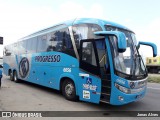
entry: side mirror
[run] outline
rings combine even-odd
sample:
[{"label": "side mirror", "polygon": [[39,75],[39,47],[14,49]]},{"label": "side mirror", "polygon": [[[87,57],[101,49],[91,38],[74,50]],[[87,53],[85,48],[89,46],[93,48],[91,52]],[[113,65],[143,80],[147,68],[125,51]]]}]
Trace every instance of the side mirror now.
[{"label": "side mirror", "polygon": [[0,37],[0,44],[4,45],[3,44],[3,37]]},{"label": "side mirror", "polygon": [[116,36],[118,43],[118,51],[121,52],[125,52],[127,47],[127,43],[125,34],[121,32],[117,31],[97,31],[99,32],[94,32],[95,35],[104,36]]},{"label": "side mirror", "polygon": [[140,45],[144,45],[152,47],[153,53],[153,57],[156,57],[157,55],[157,46],[153,43],[149,42],[145,42],[139,41],[137,48],[139,49],[140,47]]}]

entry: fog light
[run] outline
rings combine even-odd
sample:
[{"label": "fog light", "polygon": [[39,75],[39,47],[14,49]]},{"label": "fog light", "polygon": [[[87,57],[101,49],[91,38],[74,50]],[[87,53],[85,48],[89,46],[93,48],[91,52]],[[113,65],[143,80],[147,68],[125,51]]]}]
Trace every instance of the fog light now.
[{"label": "fog light", "polygon": [[121,96],[118,96],[118,100],[123,101],[125,99]]}]

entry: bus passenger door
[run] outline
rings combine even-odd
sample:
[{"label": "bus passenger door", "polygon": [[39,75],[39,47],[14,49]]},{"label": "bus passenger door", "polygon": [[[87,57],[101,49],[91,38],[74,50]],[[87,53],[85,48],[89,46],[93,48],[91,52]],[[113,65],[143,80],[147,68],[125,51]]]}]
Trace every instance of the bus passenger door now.
[{"label": "bus passenger door", "polygon": [[80,100],[85,101],[96,103],[99,103],[100,99],[101,85],[101,80],[99,76],[100,76],[100,69],[98,59],[97,52],[95,44],[96,43],[92,40],[86,39],[88,40],[81,40],[80,47],[80,65],[79,78],[80,76],[79,83],[80,85],[79,90],[79,94]]}]

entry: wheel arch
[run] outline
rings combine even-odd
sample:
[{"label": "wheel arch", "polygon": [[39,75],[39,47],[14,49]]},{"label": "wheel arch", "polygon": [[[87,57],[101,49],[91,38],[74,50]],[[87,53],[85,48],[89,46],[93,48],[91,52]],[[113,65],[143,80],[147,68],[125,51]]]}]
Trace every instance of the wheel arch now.
[{"label": "wheel arch", "polygon": [[12,71],[13,73],[16,72],[18,77],[18,70],[14,68]]},{"label": "wheel arch", "polygon": [[62,86],[63,82],[67,79],[71,80],[74,84],[76,89],[76,94],[78,97],[78,87],[76,83],[76,81],[73,75],[64,74],[60,77],[59,88],[60,92],[62,90]]},{"label": "wheel arch", "polygon": [[15,69],[11,70],[13,71],[13,73],[18,71]]}]

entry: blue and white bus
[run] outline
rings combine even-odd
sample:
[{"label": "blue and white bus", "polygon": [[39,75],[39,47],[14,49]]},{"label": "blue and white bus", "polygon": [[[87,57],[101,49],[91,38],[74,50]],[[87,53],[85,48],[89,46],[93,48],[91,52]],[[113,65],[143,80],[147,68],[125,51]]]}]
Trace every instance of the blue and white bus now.
[{"label": "blue and white bus", "polygon": [[67,21],[37,32],[23,38],[13,44],[9,45],[4,48],[4,74],[10,76],[10,80],[17,82],[22,80],[37,84],[62,91],[62,93],[66,99],[74,101],[78,99],[87,102],[98,103],[102,102],[114,105],[121,105],[136,101],[143,97],[144,97],[146,90],[148,73],[141,57],[138,51],[140,45],[147,45],[153,47],[153,56],[157,56],[157,49],[155,44],[146,42],[137,42],[133,31],[121,25],[111,22],[99,19],[85,18],[78,19]]}]

